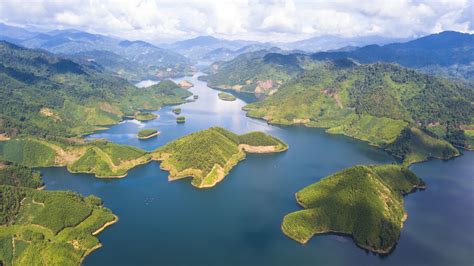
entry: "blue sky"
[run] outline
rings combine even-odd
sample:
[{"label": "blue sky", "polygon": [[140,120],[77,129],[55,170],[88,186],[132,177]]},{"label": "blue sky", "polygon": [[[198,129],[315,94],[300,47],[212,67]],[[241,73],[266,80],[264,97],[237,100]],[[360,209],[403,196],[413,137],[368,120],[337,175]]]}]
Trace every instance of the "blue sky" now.
[{"label": "blue sky", "polygon": [[474,5],[472,0],[340,0],[333,1],[325,0],[275,0],[271,1],[253,0],[130,0],[65,0],[61,1],[23,0],[0,0],[0,21],[9,24],[19,26],[35,27],[47,30],[73,28],[109,35],[113,35],[131,39],[140,39],[158,43],[204,35],[211,35],[231,39],[244,39],[264,41],[289,41],[327,34],[348,37],[374,35],[390,37],[414,37],[447,30],[453,30],[474,33]]}]

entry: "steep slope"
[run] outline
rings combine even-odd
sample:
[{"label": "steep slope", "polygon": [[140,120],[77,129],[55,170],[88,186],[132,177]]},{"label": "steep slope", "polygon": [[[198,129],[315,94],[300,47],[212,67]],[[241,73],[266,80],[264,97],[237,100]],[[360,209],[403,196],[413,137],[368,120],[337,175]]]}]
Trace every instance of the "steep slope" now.
[{"label": "steep slope", "polygon": [[408,169],[395,165],[383,165],[381,166],[355,166],[326,177],[296,193],[296,198],[299,204],[306,209],[286,215],[283,220],[282,229],[287,236],[301,243],[306,243],[313,235],[328,233],[342,233],[352,236],[356,244],[365,249],[378,253],[388,253],[395,245],[399,237],[403,224],[407,217],[403,207],[403,195],[410,193],[416,188],[425,188],[424,182]]},{"label": "steep slope", "polygon": [[53,55],[43,51],[27,49],[5,42],[0,42],[0,97],[2,104],[0,108],[0,134],[6,133],[10,137],[23,134],[46,136],[46,135],[71,136],[83,134],[96,129],[100,126],[114,124],[120,121],[124,115],[135,113],[138,109],[158,109],[161,105],[185,102],[183,98],[191,94],[170,81],[163,81],[159,85],[144,89],[138,89],[124,80],[109,75],[100,71],[96,68],[80,64],[64,58]]},{"label": "steep slope", "polygon": [[[298,78],[291,80],[274,95],[263,100],[244,107],[249,116],[266,119],[269,123],[282,124],[303,124],[310,126],[328,128],[328,132],[346,135],[367,141],[374,145],[384,147],[394,143],[398,146],[403,142],[408,140],[436,138],[427,134],[432,127],[443,127],[445,131],[462,130],[463,125],[471,125],[474,118],[474,90],[467,85],[425,75],[398,66],[382,63],[343,68],[335,67],[330,62],[306,72]],[[439,143],[445,148],[433,154],[426,149],[422,156],[416,155],[417,161],[431,157],[450,158],[459,154],[456,149],[441,139]],[[416,130],[418,138],[408,138],[401,132],[406,128],[421,128],[425,130]],[[399,149],[394,154],[406,159],[412,152],[406,149]],[[451,141],[455,144],[468,147],[468,136],[463,140]],[[452,139],[448,134],[441,136],[450,141]],[[421,140],[420,145],[434,142]]]}]

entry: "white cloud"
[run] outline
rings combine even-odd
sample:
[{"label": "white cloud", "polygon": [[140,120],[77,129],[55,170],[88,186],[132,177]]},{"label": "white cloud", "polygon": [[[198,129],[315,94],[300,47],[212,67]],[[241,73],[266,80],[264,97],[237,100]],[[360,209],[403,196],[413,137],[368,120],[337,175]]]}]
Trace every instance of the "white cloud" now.
[{"label": "white cloud", "polygon": [[474,14],[472,0],[392,0],[388,1],[368,0],[267,0],[96,0],[69,0],[65,1],[35,0],[24,1],[18,0],[0,0],[0,20],[10,24],[40,27],[46,29],[76,28],[97,33],[114,35],[130,39],[142,39],[155,42],[161,42],[209,34],[232,39],[252,39],[266,41],[303,39],[315,35],[327,34],[351,37],[377,34],[392,37],[405,37],[422,35],[447,30],[474,32]]}]

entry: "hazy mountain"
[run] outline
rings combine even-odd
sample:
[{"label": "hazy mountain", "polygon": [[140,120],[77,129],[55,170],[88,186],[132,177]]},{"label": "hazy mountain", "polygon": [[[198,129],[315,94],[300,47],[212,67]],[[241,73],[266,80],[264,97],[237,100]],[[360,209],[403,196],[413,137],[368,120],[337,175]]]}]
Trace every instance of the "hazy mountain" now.
[{"label": "hazy mountain", "polygon": [[275,45],[283,49],[292,50],[296,49],[311,52],[334,50],[343,48],[348,47],[358,47],[365,46],[371,44],[377,44],[379,45],[403,41],[407,39],[390,38],[379,36],[369,36],[355,37],[349,38],[330,35],[326,35],[322,36],[318,36],[303,40],[287,43],[275,43]]},{"label": "hazy mountain", "polygon": [[361,63],[371,63],[380,61],[396,63],[408,67],[416,68],[428,73],[439,74],[449,77],[462,78],[469,80],[474,80],[474,35],[450,31],[429,35],[418,39],[403,43],[397,43],[380,46],[378,45],[371,45],[345,52],[322,52],[313,54],[312,57],[316,59],[325,59],[344,58],[349,57]]},{"label": "hazy mountain", "polygon": [[[13,27],[2,24],[1,26],[7,29],[6,34],[0,35],[0,39],[6,40],[28,48],[37,48],[46,50],[53,53],[65,55],[73,55],[77,58],[80,54],[87,55],[87,60],[94,60],[100,64],[102,63],[104,68],[126,78],[135,80],[144,78],[157,77],[167,77],[178,76],[189,72],[191,67],[190,62],[187,58],[175,52],[157,47],[149,43],[141,41],[132,41],[124,40],[112,37],[75,30],[57,30],[44,33],[36,33],[20,28]],[[136,67],[128,67],[130,71],[120,71],[116,65],[106,63],[111,61],[110,53],[116,54],[115,61],[119,62],[128,61],[132,62]],[[103,60],[104,55],[108,57],[108,60]],[[122,57],[120,60],[116,56]],[[105,54],[99,51],[105,51]],[[133,73],[129,72],[134,69]],[[121,73],[129,73],[124,75]]]}]

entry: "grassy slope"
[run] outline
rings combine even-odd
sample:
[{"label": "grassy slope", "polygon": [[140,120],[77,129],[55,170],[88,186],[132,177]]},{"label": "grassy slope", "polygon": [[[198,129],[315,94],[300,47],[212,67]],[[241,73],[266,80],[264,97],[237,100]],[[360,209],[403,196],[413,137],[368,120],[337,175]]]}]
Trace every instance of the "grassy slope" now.
[{"label": "grassy slope", "polygon": [[281,151],[287,148],[286,144],[277,139],[260,132],[255,132],[239,136],[222,128],[211,128],[206,130],[200,131],[186,136],[169,143],[165,146],[158,149],[154,152],[154,157],[162,161],[162,168],[170,171],[170,179],[176,179],[191,176],[193,177],[192,184],[197,187],[207,187],[215,185],[220,180],[241,160],[245,158],[245,154],[243,150],[239,148],[239,144],[243,144],[263,146],[275,146],[277,151]]},{"label": "grassy slope", "polygon": [[357,245],[369,250],[379,253],[387,253],[392,249],[398,239],[403,222],[405,213],[403,207],[403,195],[412,191],[413,187],[424,187],[424,182],[407,169],[396,165],[385,165],[383,166],[357,166],[346,169],[325,178],[303,189],[296,194],[297,201],[306,209],[285,215],[282,225],[282,229],[285,234],[298,242],[305,243],[314,235],[330,232],[337,232],[347,234],[352,236]]},{"label": "grassy slope", "polygon": [[138,132],[138,137],[140,138],[144,138],[149,137],[149,136],[157,133],[158,131],[154,129],[143,129]]},{"label": "grassy slope", "polygon": [[[442,79],[426,76],[413,71],[386,64],[378,64],[344,68],[336,67],[328,63],[327,65],[313,69],[302,76],[289,82],[275,94],[262,101],[247,105],[244,109],[248,111],[248,116],[266,119],[269,123],[282,124],[303,124],[310,126],[328,128],[328,133],[343,134],[366,141],[374,145],[384,147],[391,144],[400,139],[405,128],[428,127],[432,123],[439,123],[441,127],[452,128],[456,125],[470,124],[474,117],[474,110],[469,102],[474,99],[474,95],[470,89],[461,84],[453,83]],[[428,147],[420,147],[427,142],[420,142],[414,146],[419,147],[417,159],[431,157],[431,153],[426,153]],[[454,138],[446,135],[434,144],[439,144],[441,148],[450,146],[443,138],[450,140]],[[398,154],[408,162],[415,162],[414,157],[407,154]],[[426,139],[430,137],[423,131],[419,130],[420,139]],[[454,155],[458,153],[452,151],[444,153]],[[449,158],[449,156],[438,156],[433,157]],[[452,146],[447,149],[453,150]]]}]

